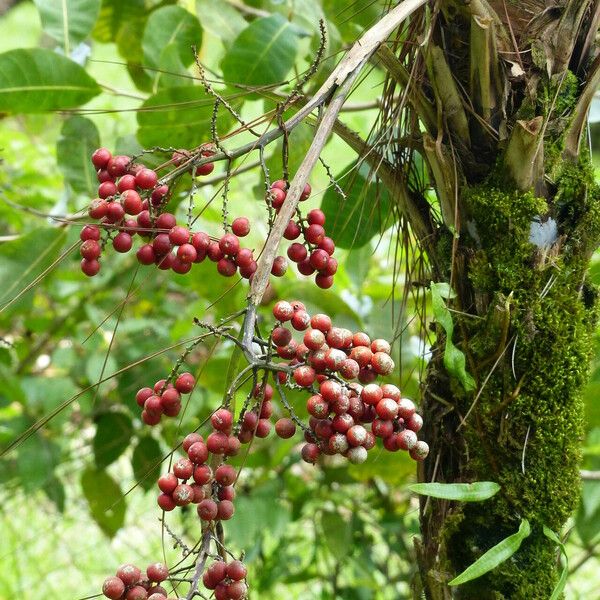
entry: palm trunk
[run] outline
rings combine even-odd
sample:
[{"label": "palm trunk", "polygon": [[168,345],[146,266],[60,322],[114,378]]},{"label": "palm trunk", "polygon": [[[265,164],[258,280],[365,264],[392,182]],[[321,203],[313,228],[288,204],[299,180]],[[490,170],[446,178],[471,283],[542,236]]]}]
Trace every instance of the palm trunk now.
[{"label": "palm trunk", "polygon": [[[420,82],[406,96],[428,132],[422,137],[422,150],[439,203],[439,217],[425,215],[434,225],[424,245],[435,280],[450,283],[457,296],[450,301],[454,323],[453,343],[466,355],[466,368],[475,380],[475,391],[468,391],[444,365],[444,331],[437,325],[437,340],[423,387],[424,435],[432,449],[419,474],[420,481],[463,482],[490,480],[499,483],[502,491],[486,502],[466,504],[430,499],[421,500],[422,539],[417,546],[422,589],[430,600],[453,598],[530,600],[549,598],[558,578],[557,547],[541,531],[544,525],[559,533],[578,503],[580,447],[583,433],[582,388],[586,382],[599,303],[597,290],[585,278],[590,257],[600,242],[600,190],[595,184],[583,127],[600,68],[594,57],[594,41],[600,15],[599,1],[566,0],[549,10],[540,0],[441,2],[441,8],[422,20],[430,39],[421,57]],[[522,518],[528,518],[532,532],[515,555],[490,573],[456,588],[447,583],[494,545],[516,531]],[[383,51],[381,60],[398,84],[411,85],[408,74]]]}]

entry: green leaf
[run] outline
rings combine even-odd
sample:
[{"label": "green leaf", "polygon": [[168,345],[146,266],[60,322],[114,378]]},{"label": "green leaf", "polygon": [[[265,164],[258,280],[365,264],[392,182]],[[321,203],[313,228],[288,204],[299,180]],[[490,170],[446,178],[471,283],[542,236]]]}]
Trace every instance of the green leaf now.
[{"label": "green leaf", "polygon": [[62,45],[67,56],[75,46],[86,38],[91,31],[100,12],[101,0],[46,0],[35,0],[35,4],[38,9],[44,31]]},{"label": "green leaf", "polygon": [[564,566],[559,579],[549,600],[557,600],[561,598],[566,584],[569,572],[568,557],[565,546],[553,530],[544,525],[543,530],[544,535],[559,546],[559,548],[564,558]]},{"label": "green leaf", "polygon": [[91,198],[95,196],[98,185],[95,169],[90,159],[92,152],[101,145],[98,131],[94,123],[85,117],[73,116],[65,121],[61,130],[61,136],[57,142],[57,163],[65,178],[75,192],[83,194]]},{"label": "green leaf", "polygon": [[194,82],[189,76],[189,73],[181,60],[179,49],[175,43],[171,43],[162,50],[159,60],[159,70],[154,75],[154,81],[153,85],[155,89],[182,86],[192,86]]},{"label": "green leaf", "polygon": [[101,92],[100,88],[81,66],[63,56],[49,50],[38,48],[11,50],[0,54],[0,111],[11,113],[34,113],[71,108],[84,104]]},{"label": "green leaf", "polygon": [[281,15],[275,14],[271,16],[258,19],[253,22],[239,34],[225,56],[221,64],[225,82],[257,86],[282,82],[293,67],[296,56],[298,44],[298,37],[293,26]]},{"label": "green leaf", "polygon": [[492,570],[516,553],[520,546],[523,540],[529,536],[531,530],[530,525],[527,519],[522,519],[521,523],[517,532],[506,538],[491,548],[459,575],[448,583],[453,586],[459,585],[477,578]]},{"label": "green leaf", "polygon": [[43,489],[48,497],[56,506],[60,513],[64,512],[66,495],[64,487],[61,481],[57,477],[53,477],[45,483]]},{"label": "green leaf", "polygon": [[466,391],[471,391],[475,389],[475,382],[473,378],[466,370],[466,359],[464,353],[453,344],[452,339],[454,329],[454,325],[451,314],[444,301],[444,297],[447,298],[451,297],[451,291],[447,283],[434,283],[432,282],[430,286],[432,301],[432,310],[435,320],[442,326],[446,333],[446,339],[444,355],[444,365],[450,374],[457,378],[461,383]]},{"label": "green leaf", "polygon": [[109,537],[113,537],[124,524],[126,508],[125,498],[118,484],[104,471],[88,468],[82,473],[81,480],[82,489],[92,516],[102,531]]},{"label": "green leaf", "polygon": [[132,461],[133,472],[136,480],[145,491],[153,488],[160,473],[160,466],[163,456],[159,443],[152,436],[145,436],[140,438],[133,452]]},{"label": "green leaf", "polygon": [[444,483],[420,483],[409,485],[408,489],[416,494],[430,496],[430,497],[467,502],[483,501],[492,497],[500,490],[500,486],[496,483],[487,481],[482,482],[446,484]]},{"label": "green leaf", "polygon": [[[314,137],[314,128],[306,123],[302,123],[291,131],[288,137],[288,170],[290,178],[294,176],[308,151]],[[267,167],[271,175],[272,180],[280,178],[283,173],[283,157],[282,153],[283,145],[281,141],[274,145],[274,149],[267,161]],[[275,109],[275,105],[270,102],[265,104],[265,108],[269,110]],[[263,187],[260,192],[263,193]],[[260,185],[264,185],[262,181]]]},{"label": "green leaf", "polygon": [[335,511],[322,511],[320,519],[324,537],[323,538],[327,547],[331,553],[337,560],[341,560],[348,554],[352,547],[352,523],[343,518],[339,512]]},{"label": "green leaf", "polygon": [[30,491],[38,489],[42,487],[53,478],[53,473],[60,460],[60,450],[57,445],[38,434],[30,438],[18,448],[17,461],[18,472],[20,476],[24,489]]},{"label": "green leaf", "polygon": [[247,25],[246,21],[237,10],[225,2],[216,2],[213,0],[197,0],[196,4],[197,14],[203,29],[221,40],[227,48],[239,34]]},{"label": "green leaf", "polygon": [[104,43],[115,41],[122,27],[126,26],[130,22],[146,12],[145,0],[102,0],[102,5],[99,16],[94,27],[93,33],[93,37],[97,40]]},{"label": "green leaf", "polygon": [[[139,141],[144,147],[163,146],[167,139],[170,146],[190,148],[196,146],[210,138],[214,99],[209,96],[199,86],[180,86],[161,90],[146,100],[137,114],[138,127],[137,136]],[[221,134],[226,132],[233,122],[232,117],[221,108],[217,123]],[[235,106],[240,104],[235,99],[231,99],[231,103]]]},{"label": "green leaf", "polygon": [[106,467],[116,460],[125,450],[128,447],[132,437],[133,429],[131,418],[124,413],[108,412],[99,415],[96,419],[96,431],[93,442],[93,448],[96,467],[101,470]]},{"label": "green leaf", "polygon": [[373,182],[369,166],[363,163],[357,171],[351,165],[335,176],[346,196],[344,199],[331,185],[325,193],[321,205],[321,209],[325,213],[328,235],[335,241],[336,245],[342,248],[360,248],[369,242],[373,237],[382,233],[385,228],[391,224],[388,220],[391,213],[391,205],[388,191]]},{"label": "green leaf", "polygon": [[173,43],[176,47],[179,59],[182,64],[186,66],[190,65],[194,59],[192,47],[200,48],[202,40],[202,31],[197,18],[182,7],[176,6],[165,6],[151,13],[144,30],[142,41],[143,54],[146,65],[153,67],[159,67],[162,50]]}]

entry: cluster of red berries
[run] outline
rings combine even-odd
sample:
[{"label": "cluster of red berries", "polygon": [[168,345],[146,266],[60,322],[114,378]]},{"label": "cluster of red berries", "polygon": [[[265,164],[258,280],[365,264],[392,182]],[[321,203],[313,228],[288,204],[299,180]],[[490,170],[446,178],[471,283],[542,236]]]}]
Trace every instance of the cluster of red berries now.
[{"label": "cluster of red berries", "polygon": [[255,387],[253,391],[253,396],[256,400],[255,404],[251,410],[245,411],[241,420],[240,429],[238,437],[241,443],[249,443],[255,436],[259,438],[266,438],[269,434],[271,430],[271,424],[270,419],[273,414],[273,406],[272,402],[273,392],[273,388],[268,384],[263,385],[261,384]]},{"label": "cluster of red berries", "polygon": [[175,462],[171,472],[161,476],[158,481],[158,486],[161,491],[157,501],[162,510],[170,511],[179,506],[185,506],[191,503],[197,504],[198,515],[203,521],[228,520],[233,516],[235,492],[233,485],[237,476],[236,470],[231,465],[221,464],[213,471],[208,463],[210,454],[232,456],[238,453],[240,446],[239,440],[234,436],[229,436],[226,431],[230,431],[233,419],[230,411],[220,409],[212,415],[212,422],[216,429],[207,437],[206,444],[201,434],[193,433],[186,436],[182,445],[187,457],[182,457]]},{"label": "cluster of red berries", "polygon": [[[394,370],[394,363],[390,355],[391,348],[388,342],[382,339],[371,340],[367,334],[333,326],[329,316],[322,314],[310,316],[301,302],[279,301],[272,310],[280,325],[273,330],[272,339],[280,357],[290,360],[289,365],[297,365],[292,374],[294,383],[300,387],[318,389],[307,401],[307,409],[311,417],[302,456],[306,462],[314,463],[321,454],[342,454],[354,463],[363,463],[367,457],[367,451],[374,447],[378,436],[382,438],[384,448],[389,451],[406,450],[414,460],[422,460],[428,455],[428,444],[417,439],[417,433],[424,424],[412,401],[402,397],[399,389],[393,384],[378,385],[372,382],[380,375],[388,375]],[[293,329],[305,332],[301,344],[295,341],[290,330],[282,325],[289,321]],[[287,419],[279,427],[285,435],[291,428]],[[278,376],[281,383],[288,383],[288,373],[280,372]],[[364,427],[370,423],[370,432]],[[345,383],[354,379],[360,382]]]},{"label": "cluster of red berries", "polygon": [[168,578],[169,574],[168,568],[163,563],[153,563],[146,568],[146,577],[143,577],[140,569],[134,565],[130,564],[125,564],[119,567],[114,577],[108,577],[104,582],[102,589],[103,595],[112,600],[170,600],[166,590],[162,587],[159,584]]},{"label": "cluster of red berries", "polygon": [[203,575],[203,583],[207,590],[214,590],[214,596],[215,600],[241,600],[246,598],[248,589],[245,580],[247,573],[246,568],[242,562],[238,560],[234,560],[227,563],[223,561],[217,561],[213,562]]},{"label": "cluster of red berries", "polygon": [[195,386],[196,381],[193,375],[189,373],[183,373],[177,377],[174,385],[163,379],[156,382],[153,388],[147,387],[141,388],[136,395],[136,402],[143,409],[141,415],[142,421],[146,424],[152,426],[157,425],[161,420],[162,415],[169,417],[176,417],[179,413],[181,409],[181,395],[190,393]]},{"label": "cluster of red berries", "polygon": [[[337,271],[338,263],[332,256],[335,250],[335,245],[332,239],[327,236],[324,228],[325,220],[325,214],[319,209],[312,209],[307,215],[306,220],[300,218],[290,220],[284,232],[284,238],[293,242],[287,249],[287,254],[290,260],[297,263],[299,272],[304,275],[309,276],[316,273],[315,281],[318,287],[325,289],[330,288],[333,284],[333,277]],[[286,200],[288,184],[283,180],[278,180],[272,184],[266,199],[278,213]],[[300,201],[308,200],[311,192],[311,186],[307,183],[300,197]],[[302,235],[304,243],[295,241]],[[285,257],[277,257],[276,261],[283,261]]]}]

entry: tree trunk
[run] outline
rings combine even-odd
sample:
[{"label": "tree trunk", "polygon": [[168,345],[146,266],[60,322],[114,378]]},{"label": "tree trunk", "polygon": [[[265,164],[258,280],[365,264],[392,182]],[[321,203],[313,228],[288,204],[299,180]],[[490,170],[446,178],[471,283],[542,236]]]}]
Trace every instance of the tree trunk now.
[{"label": "tree trunk", "polygon": [[[502,487],[498,494],[485,502],[463,503],[421,498],[422,539],[417,546],[422,589],[429,600],[455,598],[529,600],[549,598],[558,580],[558,548],[542,531],[545,525],[558,534],[579,503],[579,465],[583,428],[582,388],[586,382],[591,354],[591,339],[598,316],[598,292],[585,277],[590,258],[600,241],[600,196],[585,143],[585,117],[600,71],[593,44],[600,16],[599,2],[565,2],[547,9],[545,2],[441,2],[441,11],[433,14],[430,43],[424,56],[423,89],[437,109],[439,130],[424,134],[423,150],[438,199],[443,223],[435,229],[435,244],[427,245],[434,280],[449,282],[457,296],[447,301],[454,321],[453,342],[466,356],[466,368],[475,381],[474,390],[467,390],[444,361],[445,331],[436,323],[437,336],[423,389],[424,436],[432,449],[419,474],[420,481],[456,482],[495,481]],[[447,583],[498,542],[516,532],[523,517],[530,521],[531,533],[511,558],[484,576],[458,587]]]}]

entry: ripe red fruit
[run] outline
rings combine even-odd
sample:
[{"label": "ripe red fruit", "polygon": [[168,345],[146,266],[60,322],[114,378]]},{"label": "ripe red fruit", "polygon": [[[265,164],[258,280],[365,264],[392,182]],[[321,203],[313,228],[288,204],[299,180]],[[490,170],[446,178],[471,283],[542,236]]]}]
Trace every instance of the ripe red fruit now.
[{"label": "ripe red fruit", "polygon": [[106,181],[113,181],[114,183],[114,178],[110,175],[106,169],[98,169],[97,172],[97,179],[99,183],[102,183]]},{"label": "ripe red fruit", "polygon": [[179,482],[177,477],[172,473],[166,473],[168,474],[161,475],[158,480],[158,486],[161,491],[166,494],[171,495],[177,486]]},{"label": "ripe red fruit", "polygon": [[274,344],[279,347],[287,346],[290,342],[292,338],[292,334],[289,330],[284,327],[276,327],[273,331],[272,335],[272,339]]},{"label": "ripe red fruit", "polygon": [[173,465],[173,473],[177,478],[181,479],[186,480],[192,477],[194,466],[192,462],[187,458],[179,458]]},{"label": "ripe red fruit", "polygon": [[190,237],[190,231],[185,227],[175,225],[169,232],[169,239],[173,245],[180,246],[187,243]]},{"label": "ripe red fruit", "polygon": [[247,574],[247,570],[243,563],[239,560],[235,560],[230,562],[227,566],[226,571],[227,576],[234,581],[239,581],[244,580]]},{"label": "ripe red fruit", "polygon": [[315,464],[320,454],[320,451],[317,445],[313,443],[306,443],[302,448],[301,453],[302,459],[306,462],[310,464]]},{"label": "ripe red fruit", "polygon": [[240,268],[249,267],[254,261],[253,252],[248,248],[241,248],[235,258],[236,263]]},{"label": "ripe red fruit", "polygon": [[125,589],[125,585],[121,579],[117,577],[109,577],[104,580],[102,590],[103,594],[108,598],[112,600],[119,600],[124,593]]},{"label": "ripe red fruit", "polygon": [[256,271],[258,267],[257,262],[253,261],[246,267],[240,267],[239,272],[241,277],[245,278],[250,280]]},{"label": "ripe red fruit", "polygon": [[346,413],[342,413],[335,416],[332,421],[332,426],[335,431],[339,433],[345,433],[355,424],[354,420],[350,414]]},{"label": "ripe red fruit", "polygon": [[112,157],[111,153],[107,148],[102,147],[95,150],[91,157],[91,161],[96,168],[99,169],[105,168]]},{"label": "ripe red fruit", "polygon": [[234,467],[226,464],[223,464],[216,468],[215,475],[215,479],[220,485],[225,486],[230,486],[235,482],[236,478],[236,471]]},{"label": "ripe red fruit", "polygon": [[217,516],[218,512],[218,508],[216,503],[211,499],[204,499],[198,504],[197,511],[198,515],[202,520],[209,521],[214,520]]},{"label": "ripe red fruit", "polygon": [[288,263],[285,257],[281,256],[277,256],[274,260],[272,265],[271,272],[274,276],[278,277],[282,277],[287,271]]},{"label": "ripe red fruit", "polygon": [[194,498],[194,490],[190,485],[186,484],[180,484],[174,489],[172,496],[174,503],[178,506],[185,506],[191,503]]},{"label": "ripe red fruit", "polygon": [[266,438],[269,434],[271,430],[271,425],[270,421],[266,418],[260,418],[256,427],[255,434],[258,438]]},{"label": "ripe red fruit", "polygon": [[300,196],[300,201],[304,201],[308,199],[311,193],[311,188],[310,184],[306,183]]},{"label": "ripe red fruit", "polygon": [[233,234],[239,237],[243,237],[247,235],[250,231],[250,224],[249,220],[245,217],[238,217],[233,221],[231,226]]},{"label": "ripe red fruit", "polygon": [[164,406],[163,411],[164,415],[170,417],[174,417],[178,415],[181,409],[181,402],[177,402],[177,403],[173,405],[168,407]]},{"label": "ripe red fruit", "polygon": [[291,419],[287,418],[280,418],[275,424],[275,429],[277,436],[283,439],[287,439],[292,438],[296,431],[296,425]]},{"label": "ripe red fruit", "polygon": [[368,384],[363,387],[361,394],[361,398],[366,404],[375,405],[383,398],[383,393],[379,385],[375,384]]},{"label": "ripe red fruit", "polygon": [[226,277],[230,277],[234,275],[237,271],[237,267],[234,261],[230,258],[221,258],[217,263],[217,269],[220,274]]},{"label": "ripe red fruit", "polygon": [[101,254],[101,246],[97,241],[93,240],[86,240],[81,244],[80,249],[80,253],[83,258],[91,261],[98,258]]},{"label": "ripe red fruit", "polygon": [[138,214],[136,220],[138,227],[145,231],[139,231],[140,235],[148,237],[152,228],[152,223],[149,212],[148,210],[144,210]]},{"label": "ripe red fruit", "polygon": [[149,415],[144,409],[141,414],[141,418],[143,423],[147,425],[152,426],[156,425],[159,423],[161,419],[161,415],[159,414]]},{"label": "ripe red fruit", "polygon": [[304,331],[309,327],[310,323],[310,315],[304,309],[295,311],[291,321],[292,327],[298,331]]},{"label": "ripe red fruit", "polygon": [[354,360],[350,358],[346,358],[339,367],[339,371],[343,378],[350,380],[354,379],[358,376],[360,369],[359,364]]},{"label": "ripe red fruit", "polygon": [[284,231],[283,237],[288,240],[293,240],[298,238],[301,232],[301,228],[294,220],[290,220]]},{"label": "ripe red fruit", "polygon": [[165,493],[161,493],[157,498],[157,502],[160,508],[164,511],[168,512],[174,510],[177,506],[174,501],[171,495]]},{"label": "ripe red fruit", "polygon": [[120,253],[125,253],[131,250],[133,243],[132,236],[124,231],[122,231],[117,234],[113,240],[113,246],[116,251]]},{"label": "ripe red fruit", "polygon": [[206,442],[209,452],[216,454],[224,454],[228,447],[228,436],[221,432],[212,432],[207,438]]},{"label": "ripe red fruit", "polygon": [[137,215],[142,212],[143,208],[143,202],[140,196],[136,191],[132,189],[128,189],[123,192],[121,196],[121,201],[126,214],[133,215]]},{"label": "ripe red fruit", "polygon": [[92,201],[89,207],[88,212],[89,216],[94,219],[101,219],[105,217],[107,213],[108,205],[108,201],[99,198]]},{"label": "ripe red fruit", "polygon": [[318,287],[322,289],[328,289],[332,287],[333,283],[333,276],[319,273],[315,278],[315,282]]},{"label": "ripe red fruit", "polygon": [[329,404],[325,401],[321,395],[312,395],[307,401],[307,410],[309,414],[317,418],[323,418],[327,416],[330,412],[329,408]]},{"label": "ripe red fruit", "polygon": [[85,241],[89,240],[92,241],[96,241],[100,240],[101,234],[100,230],[97,226],[93,225],[87,225],[82,228],[80,235],[80,240]]},{"label": "ripe red fruit", "polygon": [[152,243],[153,249],[157,256],[163,256],[169,254],[172,248],[172,245],[168,235],[164,233],[159,233],[154,239]]},{"label": "ripe red fruit", "polygon": [[410,451],[417,443],[417,436],[415,432],[410,430],[404,430],[395,435],[396,443],[398,448],[406,451]]},{"label": "ripe red fruit", "polygon": [[286,192],[281,189],[272,187],[266,197],[267,203],[270,203],[275,210],[279,209],[282,207],[286,197]]},{"label": "ripe red fruit", "polygon": [[380,400],[376,406],[376,410],[377,414],[381,419],[386,420],[393,420],[398,414],[398,404],[393,400],[389,398],[384,398]]},{"label": "ripe red fruit", "polygon": [[133,585],[139,582],[141,574],[141,570],[134,565],[130,564],[123,564],[117,569],[116,576],[127,586]]},{"label": "ripe red fruit", "polygon": [[247,593],[248,589],[246,584],[241,581],[236,581],[227,585],[227,598],[230,600],[241,600],[247,597]]},{"label": "ripe red fruit", "polygon": [[304,387],[310,387],[314,383],[316,376],[316,372],[312,367],[308,366],[301,366],[294,370],[293,375],[294,380],[299,386]]},{"label": "ripe red fruit", "polygon": [[156,220],[156,228],[169,231],[176,225],[176,220],[175,216],[171,213],[166,212],[159,215]]},{"label": "ripe red fruit", "polygon": [[374,381],[377,377],[377,373],[372,369],[371,365],[367,365],[366,367],[362,368],[359,373],[359,377],[358,378],[360,382],[364,384],[368,384]]},{"label": "ripe red fruit", "polygon": [[[322,249],[327,252],[330,256],[334,254],[335,249],[335,245],[332,239],[326,236],[319,242],[318,246],[321,250]],[[337,260],[336,263],[337,265]]]},{"label": "ripe red fruit", "polygon": [[290,260],[294,262],[299,263],[303,261],[307,258],[308,253],[306,249],[302,244],[298,243],[293,243],[288,247],[287,254]]},{"label": "ripe red fruit", "polygon": [[107,181],[100,184],[98,188],[98,196],[103,199],[111,197],[118,193],[117,187],[113,181]]},{"label": "ripe red fruit", "polygon": [[[217,503],[217,520],[227,520],[231,519],[235,511],[234,504],[228,500],[224,500]],[[231,596],[228,597],[231,598]]]},{"label": "ripe red fruit", "polygon": [[198,253],[206,254],[207,249],[210,243],[210,239],[208,235],[204,232],[197,232],[192,235],[191,243],[194,247]]},{"label": "ripe red fruit", "polygon": [[228,410],[224,408],[220,408],[211,415],[211,421],[213,428],[221,432],[225,432],[230,430],[233,422],[233,417],[232,413]]},{"label": "ripe red fruit", "polygon": [[145,387],[139,390],[136,395],[136,401],[139,406],[143,407],[145,402],[147,398],[154,394],[153,388]]},{"label": "ripe red fruit", "polygon": [[180,374],[175,383],[175,387],[180,393],[185,394],[191,392],[195,385],[195,380],[194,376],[190,373],[185,373]]},{"label": "ripe red fruit", "polygon": [[203,464],[205,465],[199,465],[194,468],[193,477],[195,483],[200,485],[204,485],[210,482],[212,478],[212,470],[209,465]]},{"label": "ripe red fruit", "polygon": [[106,218],[107,222],[112,223],[117,223],[122,220],[125,215],[125,211],[123,207],[120,203],[116,201],[108,202]]},{"label": "ripe red fruit", "polygon": [[172,409],[176,406],[180,404],[181,398],[179,393],[175,388],[170,387],[164,390],[160,398],[160,405],[164,411],[168,411]]},{"label": "ripe red fruit", "polygon": [[325,343],[325,336],[323,332],[317,329],[308,329],[305,333],[303,338],[303,342],[305,346],[311,350],[317,350],[322,347]]},{"label": "ripe red fruit", "polygon": [[383,420],[379,419],[375,419],[372,423],[371,427],[373,435],[385,439],[393,434],[393,425],[392,421]]},{"label": "ripe red fruit", "polygon": [[340,399],[342,395],[342,388],[340,384],[333,380],[327,380],[320,384],[320,393],[327,402],[334,402]]},{"label": "ripe red fruit", "polygon": [[161,185],[152,191],[151,196],[151,201],[153,206],[160,206],[164,201],[169,192],[169,188],[165,185]]},{"label": "ripe red fruit", "polygon": [[135,176],[136,185],[142,189],[152,189],[157,184],[158,178],[156,172],[150,169],[142,168],[137,173]]},{"label": "ripe red fruit", "polygon": [[371,349],[373,353],[382,352],[387,353],[385,354],[390,354],[391,350],[391,346],[386,340],[382,339],[374,339],[371,344]]},{"label": "ripe red fruit", "polygon": [[132,588],[128,590],[125,596],[126,600],[147,600],[147,591],[142,585],[137,585]]},{"label": "ripe red fruit", "polygon": [[269,384],[265,384],[263,389],[262,384],[257,384],[253,391],[253,396],[258,399],[262,397],[264,401],[268,402],[272,399],[273,395],[273,387]]},{"label": "ripe red fruit", "polygon": [[289,186],[288,183],[284,180],[280,179],[273,182],[270,187],[272,189],[279,189],[284,191],[288,191],[287,190]]},{"label": "ripe red fruit", "polygon": [[204,442],[195,442],[188,448],[187,453],[190,460],[195,464],[201,464],[205,463],[208,459],[209,454],[207,446]]},{"label": "ripe red fruit", "polygon": [[209,258],[212,262],[217,262],[224,258],[224,254],[220,248],[218,242],[214,241],[210,241],[207,247],[206,253]]},{"label": "ripe red fruit", "polygon": [[[154,586],[148,590],[148,599],[146,600],[168,600],[166,595],[162,592],[163,588],[160,588],[160,586]],[[159,592],[155,591],[155,588],[159,589]]]},{"label": "ripe red fruit", "polygon": [[382,352],[376,352],[371,359],[371,364],[376,373],[383,375],[387,375],[391,373],[395,366],[394,362],[390,356],[386,353]]},{"label": "ripe red fruit", "polygon": [[401,393],[399,388],[392,384],[386,383],[381,386],[381,389],[384,397],[392,399],[399,403],[401,397]]},{"label": "ripe red fruit", "polygon": [[368,455],[367,454],[367,450],[362,446],[358,446],[349,449],[346,456],[351,463],[355,464],[359,464],[364,463],[367,459]]},{"label": "ripe red fruit", "polygon": [[177,258],[182,262],[186,264],[190,264],[196,261],[198,255],[196,250],[192,244],[186,243],[178,247],[177,254]]},{"label": "ripe red fruit", "polygon": [[201,434],[194,432],[187,435],[184,439],[182,443],[182,447],[185,452],[187,452],[191,446],[193,444],[197,442],[203,442],[204,440]]},{"label": "ripe red fruit", "polygon": [[230,256],[235,256],[239,252],[240,248],[240,243],[238,238],[234,234],[228,233],[222,236],[219,242],[219,247],[224,254]]},{"label": "ripe red fruit", "polygon": [[326,265],[324,269],[321,274],[322,275],[331,277],[336,274],[338,267],[338,261],[335,259],[330,257],[328,260]]},{"label": "ripe red fruit", "polygon": [[414,414],[416,410],[415,404],[410,399],[406,398],[402,398],[398,403],[398,416],[406,421],[410,419]]},{"label": "ripe red fruit", "polygon": [[279,321],[283,322],[291,320],[294,314],[294,310],[292,306],[289,302],[284,301],[280,301],[275,304],[273,310],[273,314],[275,318]]},{"label": "ripe red fruit", "polygon": [[411,430],[416,433],[420,431],[423,425],[423,421],[422,416],[417,413],[415,413],[406,420],[404,424],[407,429]]},{"label": "ripe red fruit", "polygon": [[323,314],[315,314],[311,319],[311,327],[319,330],[323,332],[323,333],[327,333],[331,328],[332,324],[331,318],[327,315]]},{"label": "ripe red fruit", "polygon": [[313,209],[307,213],[307,220],[310,225],[316,225],[323,226],[325,223],[325,215],[323,211],[319,209]]},{"label": "ripe red fruit", "polygon": [[[214,169],[214,163],[211,162],[196,166],[194,171],[196,176],[205,176],[211,174]],[[203,155],[204,157],[204,152]]]},{"label": "ripe red fruit", "polygon": [[130,157],[122,155],[118,155],[113,157],[108,161],[106,165],[106,169],[112,178],[120,177],[126,174],[130,164]]},{"label": "ripe red fruit", "polygon": [[168,568],[162,563],[158,562],[152,564],[148,566],[146,572],[149,580],[155,582],[159,583],[167,579],[169,572]]},{"label": "ripe red fruit", "polygon": [[303,275],[308,276],[312,275],[315,271],[314,267],[311,265],[309,260],[307,259],[306,259],[297,264],[297,268],[299,272]]},{"label": "ripe red fruit", "polygon": [[100,264],[96,259],[91,260],[83,259],[80,264],[81,269],[84,274],[89,277],[94,276],[100,271]]},{"label": "ripe red fruit", "polygon": [[425,459],[429,453],[429,447],[427,443],[423,441],[418,441],[415,445],[409,452],[410,457],[417,461],[421,461]]},{"label": "ripe red fruit", "polygon": [[236,495],[234,487],[231,485],[227,486],[224,486],[219,489],[217,495],[220,500],[226,500],[233,501]]},{"label": "ripe red fruit", "polygon": [[316,224],[312,224],[305,230],[304,234],[306,241],[312,244],[318,244],[324,239],[325,235],[325,231],[321,225]]}]

